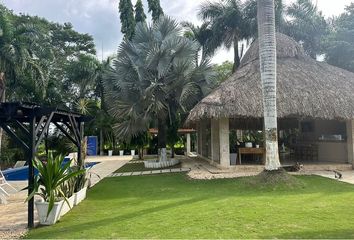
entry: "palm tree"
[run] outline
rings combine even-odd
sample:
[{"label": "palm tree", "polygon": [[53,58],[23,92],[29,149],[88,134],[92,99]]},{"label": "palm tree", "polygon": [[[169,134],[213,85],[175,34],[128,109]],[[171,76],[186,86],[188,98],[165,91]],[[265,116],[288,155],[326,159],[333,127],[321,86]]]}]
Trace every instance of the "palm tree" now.
[{"label": "palm tree", "polygon": [[328,24],[322,13],[318,9],[316,5],[310,0],[298,0],[291,4],[286,10],[287,14],[290,18],[287,22],[285,33],[300,42],[301,42],[305,50],[312,58],[316,59],[317,55],[322,53],[322,43],[324,38],[327,34],[329,30]]},{"label": "palm tree", "polygon": [[166,145],[167,125],[168,121],[172,121],[172,114],[178,109],[185,111],[193,107],[209,88],[206,82],[213,75],[211,67],[207,61],[203,61],[197,66],[194,60],[199,47],[198,43],[187,38],[182,35],[182,30],[177,22],[163,15],[159,20],[154,22],[149,28],[145,23],[139,23],[136,28],[135,35],[131,41],[125,40],[119,47],[117,57],[113,63],[113,67],[108,71],[104,80],[105,100],[109,108],[109,112],[117,121],[114,128],[117,137],[122,140],[128,142],[133,138],[147,131],[150,125],[157,122],[158,130],[158,146],[160,154],[160,161],[166,161]]},{"label": "palm tree", "polygon": [[210,41],[210,50],[215,50],[222,45],[229,49],[233,48],[234,54],[234,60],[233,73],[239,67],[241,58],[243,53],[239,48],[239,42],[243,40],[248,40],[255,35],[251,27],[251,22],[245,11],[247,5],[243,4],[240,0],[221,0],[217,2],[207,2],[201,5],[198,15],[206,22],[208,22],[213,33],[213,37]]},{"label": "palm tree", "polygon": [[184,32],[185,37],[190,38],[188,39],[194,40],[198,42],[200,46],[199,50],[196,55],[196,59],[195,59],[197,66],[199,63],[199,54],[201,51],[201,61],[202,61],[208,58],[211,54],[209,43],[213,36],[213,33],[209,26],[209,23],[204,23],[200,26],[194,25],[193,23],[185,21],[181,23],[181,24],[185,30],[185,34]]},{"label": "palm tree", "polygon": [[264,126],[266,150],[266,158],[265,169],[269,171],[277,170],[280,168],[280,164],[278,150],[277,125],[276,89],[276,47],[275,24],[274,0],[258,0],[257,8],[258,16],[258,29],[259,43],[260,65],[261,78],[263,89]]}]

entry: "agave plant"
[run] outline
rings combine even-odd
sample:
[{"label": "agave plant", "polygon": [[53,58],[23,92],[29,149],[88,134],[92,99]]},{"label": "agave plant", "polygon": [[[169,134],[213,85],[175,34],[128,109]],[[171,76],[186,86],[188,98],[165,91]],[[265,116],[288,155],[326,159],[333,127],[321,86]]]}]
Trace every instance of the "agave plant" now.
[{"label": "agave plant", "polygon": [[36,174],[32,193],[31,192],[26,200],[27,201],[36,195],[42,197],[44,201],[49,203],[48,208],[47,217],[53,208],[55,202],[63,198],[69,205],[66,195],[62,190],[61,186],[67,181],[81,174],[85,173],[86,169],[76,170],[70,170],[71,161],[64,163],[64,158],[61,154],[53,158],[53,154],[49,154],[47,162],[43,162],[37,159],[35,159],[33,163],[35,168],[39,171],[37,176]]},{"label": "agave plant", "polygon": [[114,128],[117,138],[127,142],[134,137],[138,136],[146,131],[151,123],[157,122],[158,128],[158,145],[161,153],[160,161],[166,160],[166,147],[167,121],[173,121],[172,113],[178,110],[187,111],[195,105],[210,89],[210,84],[213,80],[213,71],[208,61],[203,61],[197,65],[195,59],[196,54],[200,48],[198,43],[184,36],[182,29],[177,22],[165,16],[163,16],[151,26],[141,23],[137,24],[134,37],[130,40],[126,40],[120,45],[116,59],[113,63],[113,67],[109,70],[104,78],[105,98],[110,114],[118,121]]}]

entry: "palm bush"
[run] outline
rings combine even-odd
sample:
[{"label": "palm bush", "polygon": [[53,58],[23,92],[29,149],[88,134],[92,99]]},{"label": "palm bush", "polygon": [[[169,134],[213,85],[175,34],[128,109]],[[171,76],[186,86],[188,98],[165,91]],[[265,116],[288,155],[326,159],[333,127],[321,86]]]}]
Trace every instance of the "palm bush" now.
[{"label": "palm bush", "polygon": [[55,157],[51,154],[49,154],[47,162],[43,162],[37,159],[35,159],[33,163],[35,168],[39,171],[37,176],[36,174],[34,183],[33,190],[28,196],[27,201],[36,195],[42,197],[44,201],[49,203],[47,217],[53,208],[55,202],[59,200],[63,199],[67,202],[66,194],[62,190],[62,186],[66,181],[84,173],[87,170],[83,169],[74,171],[70,170],[71,161],[64,163],[64,158],[61,154]]},{"label": "palm bush", "polygon": [[129,142],[131,138],[136,137],[147,131],[150,124],[157,122],[158,130],[158,147],[162,153],[159,160],[166,160],[165,147],[166,149],[167,122],[172,121],[176,111],[189,111],[210,89],[214,79],[214,74],[207,59],[197,65],[195,59],[196,54],[200,48],[198,43],[183,36],[183,31],[177,22],[168,17],[163,16],[151,26],[141,23],[137,24],[134,37],[130,40],[123,41],[119,47],[117,58],[113,61],[113,65],[107,72],[104,78],[103,83],[105,90],[105,99],[109,109],[109,113],[118,121],[114,126],[115,135],[120,139]]}]

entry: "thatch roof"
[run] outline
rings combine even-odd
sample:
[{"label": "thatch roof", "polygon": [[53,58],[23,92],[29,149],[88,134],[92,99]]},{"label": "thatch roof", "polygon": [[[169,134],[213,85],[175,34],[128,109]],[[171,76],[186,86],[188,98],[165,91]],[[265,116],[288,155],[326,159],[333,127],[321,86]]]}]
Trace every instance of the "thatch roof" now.
[{"label": "thatch roof", "polygon": [[[306,118],[329,119],[354,119],[354,73],[335,67],[325,63],[316,61],[305,54],[303,49],[299,44],[289,37],[282,34],[277,34],[277,108],[279,118]],[[241,61],[241,65],[237,72],[201,101],[192,109],[186,123],[194,122],[204,118],[218,118],[222,117],[235,118],[261,118],[263,114],[261,82],[260,76],[258,46],[257,39],[251,46]]]}]

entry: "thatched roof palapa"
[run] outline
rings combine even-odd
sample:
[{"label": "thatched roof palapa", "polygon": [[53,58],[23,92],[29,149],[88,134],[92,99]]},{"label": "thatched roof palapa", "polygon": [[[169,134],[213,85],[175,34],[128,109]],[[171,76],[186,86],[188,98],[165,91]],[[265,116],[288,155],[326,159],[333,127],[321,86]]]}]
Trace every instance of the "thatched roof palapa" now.
[{"label": "thatched roof palapa", "polygon": [[[354,119],[354,73],[335,67],[323,62],[319,62],[306,55],[303,49],[296,41],[285,35],[281,34],[277,34],[277,110],[279,118],[303,118],[326,119]],[[261,80],[260,75],[258,41],[256,40],[251,46],[243,58],[239,69],[227,80],[195,106],[190,113],[186,123],[198,121],[204,118],[219,118],[223,117],[234,118],[261,118],[263,114]]]}]

